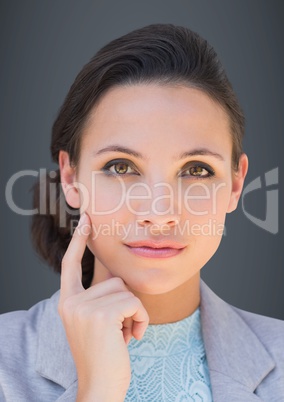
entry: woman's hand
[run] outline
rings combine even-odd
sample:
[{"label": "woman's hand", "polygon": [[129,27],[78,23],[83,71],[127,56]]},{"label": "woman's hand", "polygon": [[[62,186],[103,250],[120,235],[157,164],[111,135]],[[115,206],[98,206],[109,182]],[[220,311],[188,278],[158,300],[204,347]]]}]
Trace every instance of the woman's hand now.
[{"label": "woman's hand", "polygon": [[84,214],[81,218],[62,261],[61,284],[61,290],[58,310],[64,326],[77,371],[78,379],[78,388],[77,401],[113,401],[117,402],[123,401],[130,383],[131,373],[129,356],[127,348],[127,344],[133,335],[136,339],[141,339],[149,322],[149,317],[140,300],[129,291],[121,278],[113,277],[84,290],[81,280],[81,262],[89,235],[91,231],[91,223],[88,215]]}]

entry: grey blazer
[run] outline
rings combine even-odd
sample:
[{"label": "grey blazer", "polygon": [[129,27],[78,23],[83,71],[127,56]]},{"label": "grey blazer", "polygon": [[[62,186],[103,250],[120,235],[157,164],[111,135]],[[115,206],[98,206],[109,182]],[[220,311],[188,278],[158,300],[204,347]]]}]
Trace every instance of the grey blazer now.
[{"label": "grey blazer", "polygon": [[[214,402],[284,402],[284,321],[255,314],[238,309],[222,300],[201,280],[201,322],[205,347],[209,369]],[[27,311],[18,311],[0,315],[0,401],[19,402],[75,401],[77,388],[76,370],[57,309],[59,290],[49,299],[41,301]]]}]

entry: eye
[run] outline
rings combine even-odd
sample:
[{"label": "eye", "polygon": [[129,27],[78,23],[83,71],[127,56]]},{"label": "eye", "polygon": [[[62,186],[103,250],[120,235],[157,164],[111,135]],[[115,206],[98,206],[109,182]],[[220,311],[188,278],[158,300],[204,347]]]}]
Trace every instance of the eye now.
[{"label": "eye", "polygon": [[109,162],[108,162],[102,169],[105,173],[115,175],[138,174],[137,173],[132,164],[125,160],[113,160]]},{"label": "eye", "polygon": [[214,176],[215,174],[214,170],[207,165],[205,164],[197,163],[195,163],[190,166],[189,166],[181,171],[181,177],[188,176],[199,178],[210,178]]}]

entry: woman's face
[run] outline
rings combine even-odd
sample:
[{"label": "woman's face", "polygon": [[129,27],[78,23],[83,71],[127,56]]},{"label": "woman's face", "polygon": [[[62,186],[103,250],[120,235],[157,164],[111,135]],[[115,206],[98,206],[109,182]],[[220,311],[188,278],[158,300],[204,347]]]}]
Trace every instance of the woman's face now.
[{"label": "woman's face", "polygon": [[[140,85],[116,87],[107,92],[93,111],[83,134],[79,165],[75,175],[80,187],[79,195],[81,211],[87,210],[92,222],[93,230],[87,245],[95,256],[95,281],[111,275],[121,277],[129,287],[135,291],[150,294],[158,294],[172,290],[190,280],[206,263],[213,256],[219,245],[223,232],[226,213],[236,208],[247,169],[246,155],[241,155],[239,176],[234,174],[231,167],[232,145],[228,117],[220,106],[199,90],[182,86]],[[128,246],[131,242],[148,240],[157,244],[163,242],[175,242],[180,249],[152,249]]]}]

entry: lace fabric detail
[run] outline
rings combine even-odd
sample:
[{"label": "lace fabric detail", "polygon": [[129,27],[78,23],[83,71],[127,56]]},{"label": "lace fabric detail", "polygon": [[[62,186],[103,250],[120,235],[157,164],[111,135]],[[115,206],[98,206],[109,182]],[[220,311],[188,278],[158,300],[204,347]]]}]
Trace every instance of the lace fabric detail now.
[{"label": "lace fabric detail", "polygon": [[142,340],[138,341],[133,337],[128,346],[131,365],[131,382],[124,402],[163,402],[212,402],[212,397],[209,373],[201,329],[200,310],[198,307],[193,314],[180,321],[174,323],[153,325],[149,325]]}]

